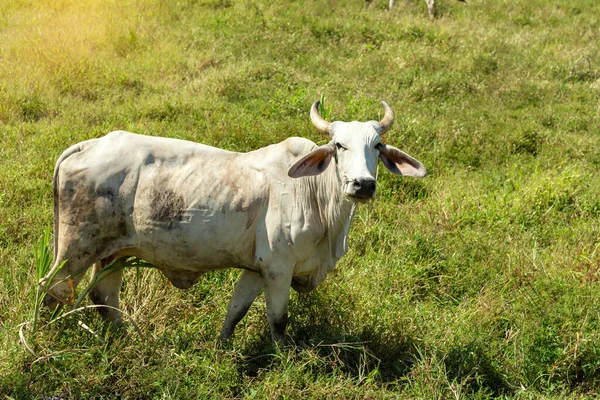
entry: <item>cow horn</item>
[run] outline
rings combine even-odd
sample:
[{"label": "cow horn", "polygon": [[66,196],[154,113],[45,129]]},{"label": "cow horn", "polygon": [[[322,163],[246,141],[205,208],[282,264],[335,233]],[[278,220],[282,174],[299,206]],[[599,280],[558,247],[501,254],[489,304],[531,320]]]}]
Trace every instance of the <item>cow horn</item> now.
[{"label": "cow horn", "polygon": [[329,130],[330,122],[326,121],[319,113],[319,107],[320,101],[316,101],[311,107],[310,116],[312,123],[318,131],[324,134],[329,134]]},{"label": "cow horn", "polygon": [[380,134],[382,134],[389,130],[392,126],[394,121],[394,113],[390,105],[384,101],[382,101],[382,105],[384,106],[385,112],[383,119],[379,122],[380,126],[381,126],[381,130]]}]

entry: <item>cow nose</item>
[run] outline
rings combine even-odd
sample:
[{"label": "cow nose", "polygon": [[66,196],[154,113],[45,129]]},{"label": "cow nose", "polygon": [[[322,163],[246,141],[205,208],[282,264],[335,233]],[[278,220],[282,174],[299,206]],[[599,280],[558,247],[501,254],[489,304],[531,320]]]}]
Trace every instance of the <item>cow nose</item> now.
[{"label": "cow nose", "polygon": [[354,192],[354,196],[364,198],[371,198],[375,195],[376,183],[375,179],[369,178],[358,178],[352,182],[352,187]]}]

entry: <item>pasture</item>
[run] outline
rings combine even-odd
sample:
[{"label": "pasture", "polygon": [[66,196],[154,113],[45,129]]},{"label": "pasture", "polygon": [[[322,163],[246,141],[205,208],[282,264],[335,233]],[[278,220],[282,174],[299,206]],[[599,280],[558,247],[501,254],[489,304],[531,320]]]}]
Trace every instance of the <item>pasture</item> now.
[{"label": "pasture", "polygon": [[[600,386],[600,3],[590,0],[467,0],[439,0],[436,20],[429,21],[424,0],[398,1],[390,12],[386,1],[142,0],[3,0],[0,15],[0,394],[3,399],[133,399],[248,398],[531,399],[596,398]],[[329,120],[380,120],[382,99],[391,104],[397,119],[384,140],[420,160],[430,172],[424,180],[394,176],[379,165],[377,200],[359,208],[349,236],[349,252],[313,293],[291,295],[286,347],[278,349],[271,344],[263,297],[259,297],[226,346],[216,341],[239,270],[208,273],[190,290],[177,290],[156,269],[130,268],[125,273],[120,305],[131,319],[125,332],[104,325],[95,310],[83,310],[50,325],[50,311],[42,310],[41,328],[33,335],[31,325],[36,294],[34,254],[40,236],[52,223],[52,172],[56,158],[71,144],[118,130],[191,140],[235,151],[249,151],[296,135],[326,144],[309,121],[309,108],[323,94]],[[35,355],[21,344],[20,332]]]}]

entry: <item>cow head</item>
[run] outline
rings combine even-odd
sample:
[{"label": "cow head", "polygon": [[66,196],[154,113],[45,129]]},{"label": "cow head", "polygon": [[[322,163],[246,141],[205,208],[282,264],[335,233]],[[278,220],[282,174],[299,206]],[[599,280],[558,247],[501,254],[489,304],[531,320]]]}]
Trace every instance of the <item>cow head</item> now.
[{"label": "cow head", "polygon": [[394,114],[392,109],[386,102],[382,102],[385,110],[385,115],[381,121],[354,122],[329,122],[322,118],[318,111],[319,101],[313,104],[310,114],[311,120],[318,131],[328,135],[331,139],[330,143],[316,148],[292,165],[288,171],[288,175],[293,178],[305,176],[317,175],[324,172],[333,158],[341,180],[343,193],[353,201],[367,201],[374,198],[376,190],[376,181],[375,176],[377,159],[380,158],[387,169],[396,174],[421,178],[427,174],[425,167],[418,161],[395,147],[383,144],[380,137],[393,126]]}]

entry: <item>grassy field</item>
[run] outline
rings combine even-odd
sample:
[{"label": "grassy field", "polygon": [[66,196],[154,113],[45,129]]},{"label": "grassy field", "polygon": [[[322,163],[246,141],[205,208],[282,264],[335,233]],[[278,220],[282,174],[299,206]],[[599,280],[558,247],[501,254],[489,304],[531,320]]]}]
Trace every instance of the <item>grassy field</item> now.
[{"label": "grassy field", "polygon": [[[2,0],[0,19],[0,394],[2,399],[59,398],[65,399],[316,398],[531,399],[594,398],[600,389],[600,10],[596,0],[498,0],[438,1],[438,19],[429,22],[424,1],[400,2],[389,12],[383,0],[372,1],[156,0]],[[325,143],[309,122],[308,109],[323,94],[333,120],[379,119],[384,111],[378,101],[385,100],[396,110],[396,123],[385,139],[423,162],[431,174],[423,180],[395,177],[380,166],[378,200],[358,210],[350,237],[350,250],[323,284],[311,294],[292,294],[287,348],[272,348],[263,299],[259,297],[228,346],[219,346],[216,340],[239,271],[230,270],[207,274],[191,290],[179,291],[154,269],[127,270],[121,296],[123,309],[133,320],[126,332],[104,327],[95,310],[87,310],[48,325],[49,312],[43,311],[42,329],[33,335],[29,324],[21,329],[36,358],[19,341],[20,324],[32,320],[36,287],[34,253],[39,236],[52,224],[52,173],[55,160],[69,145],[119,129],[197,141],[237,151],[247,151],[297,135]]]}]

